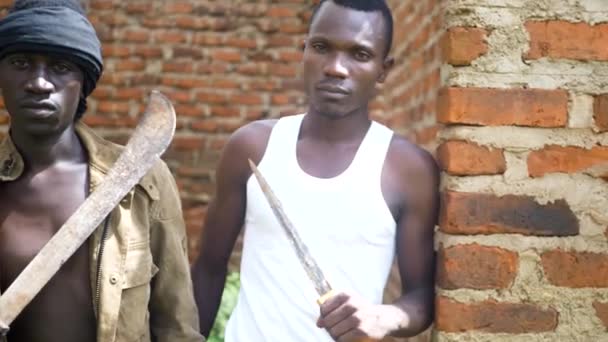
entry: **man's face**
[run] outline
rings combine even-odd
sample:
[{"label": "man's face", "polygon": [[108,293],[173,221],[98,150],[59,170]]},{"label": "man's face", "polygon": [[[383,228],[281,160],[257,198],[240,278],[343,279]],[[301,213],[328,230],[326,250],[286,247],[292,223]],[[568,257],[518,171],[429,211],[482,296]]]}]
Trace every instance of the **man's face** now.
[{"label": "man's face", "polygon": [[364,12],[340,6],[328,1],[322,5],[312,22],[305,46],[303,60],[305,85],[311,109],[323,115],[337,118],[361,109],[367,110],[368,103],[375,94],[376,83],[383,82],[391,63],[390,59],[385,58],[384,53],[387,42],[385,38],[385,23],[380,11]]},{"label": "man's face", "polygon": [[21,131],[36,135],[44,135],[63,130],[73,123],[82,88],[83,74],[79,67],[59,56],[30,53],[13,53],[0,60],[0,87],[6,108],[11,118],[11,131]]}]

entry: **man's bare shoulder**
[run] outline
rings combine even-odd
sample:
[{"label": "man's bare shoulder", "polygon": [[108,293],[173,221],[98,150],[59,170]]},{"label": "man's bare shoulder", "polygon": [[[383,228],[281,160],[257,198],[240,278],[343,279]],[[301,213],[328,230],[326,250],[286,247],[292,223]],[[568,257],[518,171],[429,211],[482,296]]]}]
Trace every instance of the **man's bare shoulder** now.
[{"label": "man's bare shoulder", "polygon": [[270,119],[266,120],[260,120],[251,122],[241,127],[234,132],[230,138],[227,148],[232,152],[236,149],[247,153],[248,158],[252,158],[255,162],[260,161],[258,159],[264,151],[271,133],[272,129],[278,120],[276,119]]},{"label": "man's bare shoulder", "polygon": [[437,165],[433,156],[426,150],[399,135],[395,134],[390,145],[387,157],[392,165],[404,171],[416,173],[421,172],[437,172]]},{"label": "man's bare shoulder", "polygon": [[410,189],[413,187],[435,184],[438,182],[439,174],[439,169],[435,160],[431,153],[401,136],[395,134],[390,145],[386,160],[390,175],[395,178],[391,183],[395,183]]}]

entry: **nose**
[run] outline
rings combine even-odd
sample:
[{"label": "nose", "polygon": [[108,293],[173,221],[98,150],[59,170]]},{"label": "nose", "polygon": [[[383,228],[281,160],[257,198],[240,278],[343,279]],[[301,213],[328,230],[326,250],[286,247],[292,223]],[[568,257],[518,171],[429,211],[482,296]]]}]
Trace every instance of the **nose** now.
[{"label": "nose", "polygon": [[25,86],[26,90],[30,92],[40,94],[44,94],[51,93],[54,89],[54,84],[51,82],[45,69],[41,67],[37,67],[33,72],[30,78],[27,82]]},{"label": "nose", "polygon": [[329,77],[340,78],[344,79],[348,77],[349,73],[348,69],[343,58],[340,53],[336,53],[329,57],[325,65],[324,70],[325,75]]}]

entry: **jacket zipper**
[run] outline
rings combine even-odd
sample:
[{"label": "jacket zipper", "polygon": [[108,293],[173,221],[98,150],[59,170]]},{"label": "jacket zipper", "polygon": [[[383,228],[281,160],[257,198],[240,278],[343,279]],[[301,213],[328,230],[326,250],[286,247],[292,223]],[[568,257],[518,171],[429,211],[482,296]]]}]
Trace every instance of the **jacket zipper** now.
[{"label": "jacket zipper", "polygon": [[101,277],[101,263],[105,246],[105,243],[107,239],[110,218],[111,213],[105,220],[100,242],[100,245],[98,253],[97,262],[95,294],[95,310],[99,316],[100,289]]}]

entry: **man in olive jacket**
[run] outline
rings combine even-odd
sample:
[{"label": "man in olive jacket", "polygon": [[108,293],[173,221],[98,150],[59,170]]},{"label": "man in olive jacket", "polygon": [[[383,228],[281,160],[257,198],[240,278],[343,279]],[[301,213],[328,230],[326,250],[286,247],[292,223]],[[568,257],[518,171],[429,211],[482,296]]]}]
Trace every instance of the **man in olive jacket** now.
[{"label": "man in olive jacket", "polygon": [[[17,0],[6,17],[0,21],[0,88],[10,119],[9,133],[0,143],[0,290],[4,291],[101,181],[120,154],[123,148],[101,138],[79,121],[86,109],[86,98],[93,91],[102,71],[100,44],[96,34],[76,0]],[[198,331],[198,316],[193,296],[186,246],[186,236],[177,187],[166,165],[160,160],[140,181],[108,216],[91,237],[65,264],[13,323],[7,337],[9,342],[24,341],[32,342],[137,341],[192,342],[204,340]]]}]

